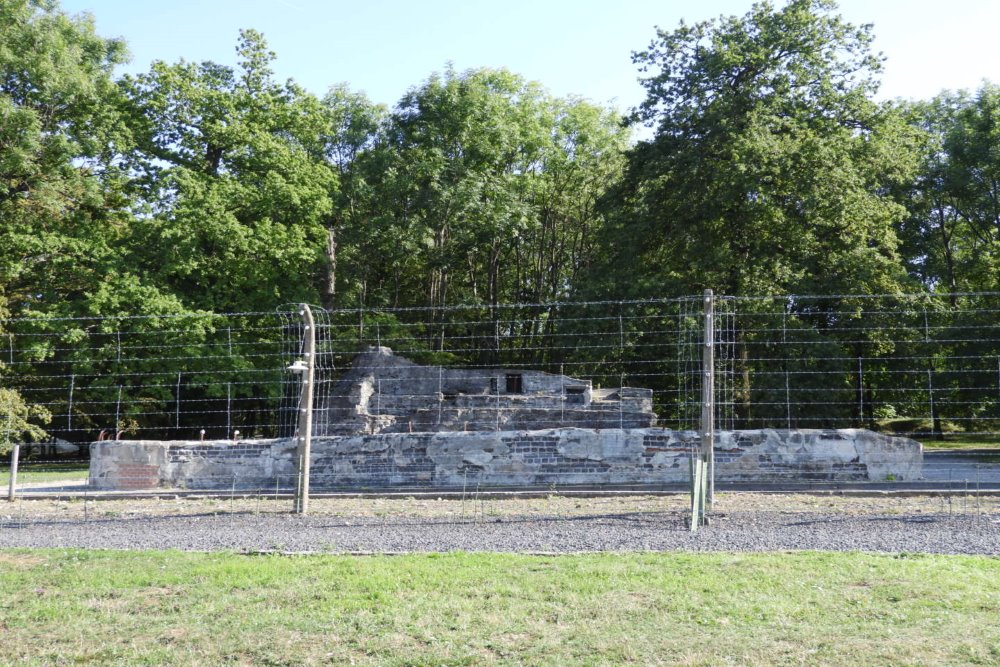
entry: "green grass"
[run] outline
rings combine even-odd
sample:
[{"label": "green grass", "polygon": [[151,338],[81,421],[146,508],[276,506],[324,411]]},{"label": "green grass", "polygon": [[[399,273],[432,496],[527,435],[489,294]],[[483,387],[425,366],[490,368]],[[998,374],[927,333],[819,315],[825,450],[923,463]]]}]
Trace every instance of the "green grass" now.
[{"label": "green grass", "polygon": [[962,432],[961,428],[953,422],[943,421],[941,440],[933,432],[933,424],[930,419],[914,418],[895,418],[879,420],[875,426],[875,430],[886,434],[912,438],[921,442],[925,449],[952,449],[956,450],[969,449],[995,449],[1000,450],[1000,434],[980,433],[968,433]]},{"label": "green grass", "polygon": [[[70,462],[64,462],[37,464],[26,462],[19,466],[17,478],[18,484],[70,481],[86,481],[89,473],[89,463],[85,461],[74,461]],[[0,472],[0,485],[6,486],[9,481],[9,467],[5,466]]]},{"label": "green grass", "polygon": [[932,436],[924,436],[920,439],[926,450],[960,450],[977,449],[996,450],[1000,453],[1000,436],[994,435],[975,435],[959,433],[944,434],[943,440],[937,440]]},{"label": "green grass", "polygon": [[389,665],[570,664],[999,664],[1000,653],[1000,558],[824,553],[762,554],[598,554],[549,557],[501,554],[461,554],[364,557],[326,555],[304,556],[42,550],[0,551],[0,664],[171,664],[186,665],[385,664]]}]

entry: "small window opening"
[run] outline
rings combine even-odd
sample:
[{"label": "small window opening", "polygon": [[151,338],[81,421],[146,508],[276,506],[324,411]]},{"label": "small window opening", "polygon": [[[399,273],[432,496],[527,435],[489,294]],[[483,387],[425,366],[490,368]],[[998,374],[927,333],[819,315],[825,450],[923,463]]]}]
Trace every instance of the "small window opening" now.
[{"label": "small window opening", "polygon": [[565,387],[566,403],[580,405],[584,404],[585,400],[585,387],[574,387]]},{"label": "small window opening", "polygon": [[523,393],[523,376],[520,374],[506,374],[505,378],[506,380],[506,393],[513,394],[519,394]]}]

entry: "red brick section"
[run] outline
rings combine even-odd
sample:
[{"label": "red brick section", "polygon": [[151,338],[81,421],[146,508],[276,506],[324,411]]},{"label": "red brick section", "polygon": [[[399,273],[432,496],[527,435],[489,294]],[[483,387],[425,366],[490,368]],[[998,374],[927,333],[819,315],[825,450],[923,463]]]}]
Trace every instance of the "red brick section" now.
[{"label": "red brick section", "polygon": [[159,467],[155,465],[139,464],[120,464],[118,472],[118,488],[129,490],[153,488],[159,486]]}]

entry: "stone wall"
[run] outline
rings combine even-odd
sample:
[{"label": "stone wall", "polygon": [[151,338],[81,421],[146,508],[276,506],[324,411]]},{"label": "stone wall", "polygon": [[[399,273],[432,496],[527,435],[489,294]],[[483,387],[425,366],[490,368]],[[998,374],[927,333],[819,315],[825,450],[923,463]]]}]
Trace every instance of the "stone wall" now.
[{"label": "stone wall", "polygon": [[328,397],[320,397],[314,416],[314,434],[320,436],[362,435],[380,433],[497,431],[540,430],[572,427],[590,429],[624,428],[631,429],[656,426],[656,416],[653,411],[652,390],[643,388],[594,388],[589,380],[534,370],[495,368],[468,369],[421,365],[394,353],[388,347],[372,347],[357,356],[331,389]]},{"label": "stone wall", "polygon": [[[493,486],[648,484],[683,482],[689,479],[689,454],[698,439],[695,433],[656,428],[603,430],[564,428],[532,431],[408,433],[321,437],[313,439],[311,487],[314,491],[353,488],[422,487],[446,488],[474,484]],[[715,446],[717,481],[875,481],[920,479],[922,462],[922,445],[909,439],[885,436],[864,430],[766,430],[719,432]],[[293,486],[295,471],[295,442],[290,439],[196,442],[165,441],[103,441],[91,445],[90,482],[100,489],[177,488],[186,489],[287,489]]]}]

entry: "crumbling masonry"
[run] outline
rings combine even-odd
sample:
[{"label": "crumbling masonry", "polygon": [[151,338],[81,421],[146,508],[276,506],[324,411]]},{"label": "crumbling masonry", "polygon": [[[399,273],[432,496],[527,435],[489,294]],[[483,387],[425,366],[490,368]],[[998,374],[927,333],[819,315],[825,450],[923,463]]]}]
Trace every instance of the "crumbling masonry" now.
[{"label": "crumbling masonry", "polygon": [[328,404],[317,406],[315,435],[358,435],[379,433],[536,430],[569,427],[591,429],[626,428],[647,428],[656,425],[656,417],[652,408],[652,390],[639,388],[595,389],[590,381],[537,371],[508,369],[456,369],[420,365],[395,354],[388,347],[374,347],[356,357],[351,367],[336,384]]},{"label": "crumbling masonry", "polygon": [[[454,369],[418,365],[381,346],[359,355],[325,399],[317,407],[311,461],[313,490],[402,487],[461,488],[468,484],[522,487],[546,485],[658,485],[688,481],[690,455],[699,442],[696,432],[657,428],[650,389],[596,389],[588,381],[557,374],[511,369]],[[854,429],[833,430],[768,430],[715,432],[716,479],[720,482],[914,480],[921,476],[922,448],[918,442]],[[197,442],[95,442],[91,449],[90,483],[101,489],[186,488],[287,489],[293,487],[297,468],[295,439]]]}]

